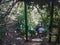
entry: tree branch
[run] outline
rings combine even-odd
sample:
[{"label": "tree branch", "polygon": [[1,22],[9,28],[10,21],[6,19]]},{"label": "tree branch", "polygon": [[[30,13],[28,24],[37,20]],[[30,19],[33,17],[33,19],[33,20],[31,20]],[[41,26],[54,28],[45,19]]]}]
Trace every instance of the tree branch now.
[{"label": "tree branch", "polygon": [[0,5],[4,4],[13,0],[11,0],[4,2],[0,2]]},{"label": "tree branch", "polygon": [[16,0],[15,2],[13,1],[12,5],[9,7],[7,11],[3,14],[2,15],[3,18],[10,14],[11,11],[14,6],[17,2]]}]

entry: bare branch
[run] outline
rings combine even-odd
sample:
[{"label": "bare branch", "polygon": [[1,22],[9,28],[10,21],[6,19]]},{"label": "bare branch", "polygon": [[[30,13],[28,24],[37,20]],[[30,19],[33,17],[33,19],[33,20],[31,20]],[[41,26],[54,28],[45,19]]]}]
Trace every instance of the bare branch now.
[{"label": "bare branch", "polygon": [[14,3],[14,0],[12,4],[4,14],[2,14],[2,17],[5,17],[10,14],[11,11],[14,6],[17,2],[16,0]]},{"label": "bare branch", "polygon": [[4,2],[0,2],[0,5],[4,4],[13,0],[11,0]]}]

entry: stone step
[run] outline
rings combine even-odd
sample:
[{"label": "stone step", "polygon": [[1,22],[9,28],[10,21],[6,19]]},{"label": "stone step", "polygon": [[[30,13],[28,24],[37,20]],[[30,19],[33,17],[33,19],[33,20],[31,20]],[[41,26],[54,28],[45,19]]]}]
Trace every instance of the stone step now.
[{"label": "stone step", "polygon": [[36,38],[34,39],[31,40],[33,41],[44,41],[42,39]]}]

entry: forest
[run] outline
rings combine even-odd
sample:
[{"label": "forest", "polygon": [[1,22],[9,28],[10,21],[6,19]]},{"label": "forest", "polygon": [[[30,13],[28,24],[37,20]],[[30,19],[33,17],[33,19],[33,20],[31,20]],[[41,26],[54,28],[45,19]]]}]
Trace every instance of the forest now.
[{"label": "forest", "polygon": [[[25,38],[26,36],[26,40],[28,38],[36,38],[37,37],[35,33],[36,33],[36,30],[35,29],[37,24],[39,23],[43,25],[45,29],[45,34],[43,35],[49,39],[49,42],[53,41],[51,42],[56,41],[58,44],[60,41],[60,0],[0,0],[0,40],[3,40],[4,37],[6,32],[8,31],[6,30],[10,30],[8,29],[12,28],[20,33],[19,34],[17,37],[20,37]],[[32,30],[33,32],[34,33],[31,32]]]}]

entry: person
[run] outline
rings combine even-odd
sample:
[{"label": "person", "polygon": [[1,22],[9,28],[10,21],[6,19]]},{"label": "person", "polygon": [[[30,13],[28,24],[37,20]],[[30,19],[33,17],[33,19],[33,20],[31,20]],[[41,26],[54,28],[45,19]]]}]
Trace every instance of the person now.
[{"label": "person", "polygon": [[45,29],[39,24],[36,29],[37,30],[37,34],[40,39],[43,35],[43,33]]},{"label": "person", "polygon": [[31,35],[31,38],[33,38],[34,34],[34,29],[35,28],[31,27],[30,26],[29,31]]}]

